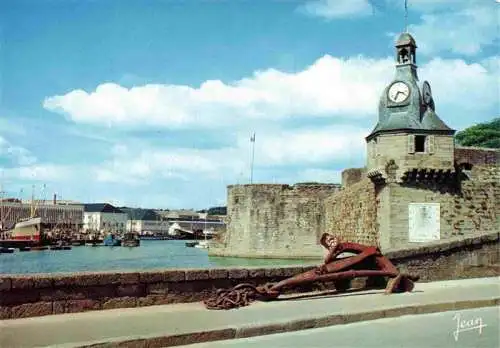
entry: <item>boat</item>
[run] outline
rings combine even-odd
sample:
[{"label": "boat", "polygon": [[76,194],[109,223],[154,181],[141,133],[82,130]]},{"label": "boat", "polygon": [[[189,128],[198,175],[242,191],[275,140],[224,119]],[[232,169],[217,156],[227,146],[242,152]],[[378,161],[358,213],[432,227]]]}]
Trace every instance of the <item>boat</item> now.
[{"label": "boat", "polygon": [[2,247],[1,249],[0,247],[0,253],[13,253],[15,249],[13,248],[6,248]]},{"label": "boat", "polygon": [[31,248],[26,246],[22,247],[18,247],[20,248],[18,249],[20,252],[31,251]]},{"label": "boat", "polygon": [[209,242],[206,240],[202,240],[204,241],[200,241],[195,245],[193,246],[196,248],[208,249],[209,247]]},{"label": "boat", "polygon": [[33,217],[31,218],[21,220],[15,224],[13,230],[9,231],[12,241],[27,241],[32,242],[39,245],[42,241],[41,226],[41,217]]},{"label": "boat", "polygon": [[140,240],[137,234],[136,233],[128,232],[130,233],[125,233],[121,242],[121,245],[124,247],[136,247],[140,246]]},{"label": "boat", "polygon": [[194,247],[200,242],[196,241],[188,241],[190,242],[186,242],[185,245],[187,247]]},{"label": "boat", "polygon": [[116,238],[115,237],[114,235],[110,233],[104,240],[103,242],[105,246],[110,246],[112,247],[117,246],[121,246],[122,242],[122,241]]},{"label": "boat", "polygon": [[72,248],[71,246],[65,245],[55,245],[50,247],[50,250],[71,250]]}]

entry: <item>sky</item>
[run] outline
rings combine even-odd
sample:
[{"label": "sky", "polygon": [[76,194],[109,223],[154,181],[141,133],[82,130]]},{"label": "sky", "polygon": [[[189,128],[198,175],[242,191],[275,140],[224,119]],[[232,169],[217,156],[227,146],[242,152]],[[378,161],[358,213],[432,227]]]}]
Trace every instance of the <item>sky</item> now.
[{"label": "sky", "polygon": [[[250,183],[253,150],[253,183],[339,182],[345,168],[365,166],[365,139],[377,122],[378,101],[384,88],[394,78],[394,44],[396,36],[405,29],[404,0],[313,0],[309,1],[233,0],[218,1],[184,0],[0,0],[0,182],[6,195],[27,199],[33,190],[38,198],[50,199],[55,192],[60,199],[84,202],[107,202],[121,206],[170,209],[199,209],[226,204],[227,185]],[[458,130],[499,116],[499,4],[494,0],[408,0],[408,30],[417,40],[417,61],[420,81],[429,80],[436,102],[436,113],[451,127]],[[255,144],[249,140],[255,131]]]}]

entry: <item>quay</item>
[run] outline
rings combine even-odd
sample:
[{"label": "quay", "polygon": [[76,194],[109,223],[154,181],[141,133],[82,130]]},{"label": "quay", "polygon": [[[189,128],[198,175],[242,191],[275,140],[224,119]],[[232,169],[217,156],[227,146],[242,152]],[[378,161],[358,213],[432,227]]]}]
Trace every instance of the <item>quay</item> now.
[{"label": "quay", "polygon": [[496,306],[500,306],[500,295],[498,291],[499,277],[494,277],[424,283],[417,283],[414,292],[387,296],[379,290],[342,294],[323,293],[321,297],[290,296],[282,301],[260,303],[230,311],[210,311],[205,309],[201,303],[189,303],[162,305],[149,307],[106,310],[96,312],[56,315],[35,318],[6,320],[0,324],[2,334],[0,344],[4,347],[38,347],[49,346],[70,347],[165,347],[257,336],[352,323],[362,321],[418,314]]}]

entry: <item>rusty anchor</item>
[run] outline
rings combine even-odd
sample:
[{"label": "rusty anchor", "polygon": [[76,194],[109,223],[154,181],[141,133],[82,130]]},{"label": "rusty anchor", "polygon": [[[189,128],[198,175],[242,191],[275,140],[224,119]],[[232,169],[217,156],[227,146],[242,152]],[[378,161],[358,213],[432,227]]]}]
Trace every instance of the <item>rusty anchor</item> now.
[{"label": "rusty anchor", "polygon": [[[381,251],[377,247],[348,242],[341,242],[336,236],[326,233],[321,237],[320,242],[328,251],[323,263],[314,269],[299,274],[276,283],[269,283],[259,286],[247,283],[240,284],[230,289],[218,289],[213,297],[206,299],[204,303],[207,309],[231,309],[246,306],[255,301],[272,301],[281,295],[283,290],[318,282],[333,282],[337,291],[344,291],[348,289],[352,279],[360,277],[367,277],[369,281],[388,277],[388,281],[385,290],[387,294],[413,291],[415,281],[419,280],[419,276],[410,274],[400,273],[388,258],[382,255]],[[355,255],[339,259],[339,254],[348,253]]]}]

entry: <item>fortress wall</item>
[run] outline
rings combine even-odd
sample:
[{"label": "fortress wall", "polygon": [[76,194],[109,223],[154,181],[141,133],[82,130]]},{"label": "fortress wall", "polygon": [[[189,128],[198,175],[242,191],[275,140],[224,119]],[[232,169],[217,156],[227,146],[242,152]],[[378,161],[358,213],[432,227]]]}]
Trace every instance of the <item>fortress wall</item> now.
[{"label": "fortress wall", "polygon": [[497,149],[489,149],[473,147],[466,147],[456,146],[454,154],[456,164],[468,163],[474,165],[481,165],[492,166],[496,165],[500,163],[500,151]]},{"label": "fortress wall", "polygon": [[[32,274],[16,275],[0,274],[0,320],[99,310],[202,301],[215,292],[217,288],[230,288],[241,283],[260,285],[281,280],[309,270],[315,266],[223,268],[213,269],[169,269],[144,272],[134,271],[62,274]],[[474,238],[462,238],[444,243],[426,245],[406,250],[390,251],[385,254],[399,269],[420,275],[423,282],[428,281],[495,276],[499,275],[499,232]],[[357,278],[352,285],[361,284],[365,278]],[[332,289],[327,282],[324,289]],[[298,288],[290,291],[302,291]]]},{"label": "fortress wall", "polygon": [[366,168],[351,168],[344,170],[342,173],[342,188],[346,188],[360,181],[364,178],[364,176],[366,173]]},{"label": "fortress wall", "polygon": [[323,251],[318,245],[319,236],[323,233],[323,202],[325,198],[330,196],[340,190],[340,186],[333,184],[297,184],[293,186],[278,184],[255,184],[253,185],[233,185],[228,187],[227,230],[218,246],[209,249],[209,254],[216,256],[228,256],[262,258],[298,258],[321,257]]},{"label": "fortress wall", "polygon": [[470,173],[470,179],[462,182],[460,193],[440,192],[429,187],[417,186],[402,186],[394,184],[389,184],[383,189],[380,197],[383,205],[390,205],[389,211],[383,217],[389,221],[390,229],[383,229],[385,241],[382,245],[382,249],[408,247],[409,243],[409,218],[408,203],[440,203],[440,239],[445,240],[459,236],[476,236],[486,233],[500,231],[500,219],[497,213],[500,205],[500,172],[497,166],[474,166]]},{"label": "fortress wall", "polygon": [[346,188],[337,194],[329,197],[325,200],[325,231],[339,236],[342,240],[372,245],[379,245],[378,230],[379,230],[377,218],[377,202],[375,186],[369,179],[366,178]]}]

